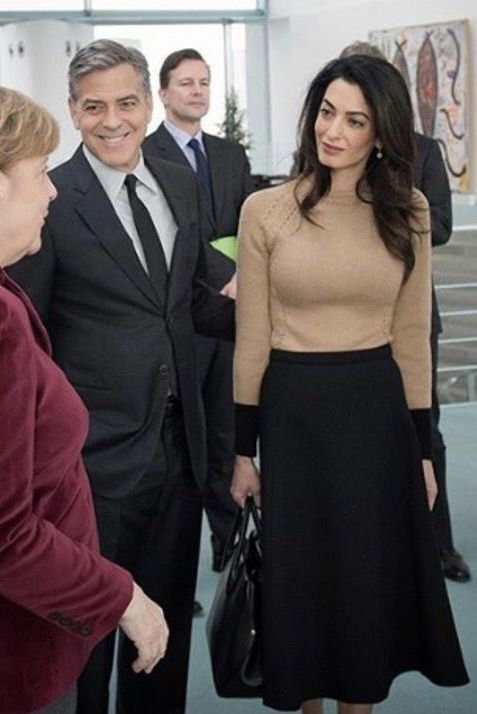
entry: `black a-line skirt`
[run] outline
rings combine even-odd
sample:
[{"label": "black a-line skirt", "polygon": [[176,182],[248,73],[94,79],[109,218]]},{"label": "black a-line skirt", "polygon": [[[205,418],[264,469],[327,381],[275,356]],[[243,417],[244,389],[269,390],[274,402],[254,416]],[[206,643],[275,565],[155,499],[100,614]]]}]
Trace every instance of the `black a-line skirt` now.
[{"label": "black a-line skirt", "polygon": [[387,345],[376,349],[334,353],[297,353],[274,350],[263,381],[260,402],[260,457],[262,485],[264,571],[263,610],[264,704],[279,710],[295,710],[307,699],[324,697],[352,703],[375,703],[387,697],[392,680],[403,671],[418,670],[436,684],[454,686],[468,681],[444,584],[427,501],[417,437],[405,399],[400,372]]}]

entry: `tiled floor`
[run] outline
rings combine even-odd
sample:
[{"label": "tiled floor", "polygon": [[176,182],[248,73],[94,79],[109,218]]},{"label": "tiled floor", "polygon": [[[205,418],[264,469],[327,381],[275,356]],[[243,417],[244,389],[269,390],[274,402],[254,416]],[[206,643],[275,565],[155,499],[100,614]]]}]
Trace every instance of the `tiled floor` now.
[{"label": "tiled floor", "polygon": [[[477,714],[477,439],[477,404],[443,408],[442,427],[447,441],[448,457],[448,488],[451,505],[456,546],[465,554],[475,576],[469,584],[449,584],[449,591],[467,665],[472,681],[467,687],[455,689],[445,689],[432,685],[420,675],[406,673],[396,680],[388,700],[375,708],[376,714]],[[195,619],[187,714],[255,714],[266,711],[260,701],[244,701],[219,699],[214,693],[204,633],[205,618]],[[199,598],[206,608],[212,598],[217,576],[210,571],[210,551],[207,534],[204,528],[198,591]],[[326,714],[330,714],[336,710],[331,702],[326,702]]]}]

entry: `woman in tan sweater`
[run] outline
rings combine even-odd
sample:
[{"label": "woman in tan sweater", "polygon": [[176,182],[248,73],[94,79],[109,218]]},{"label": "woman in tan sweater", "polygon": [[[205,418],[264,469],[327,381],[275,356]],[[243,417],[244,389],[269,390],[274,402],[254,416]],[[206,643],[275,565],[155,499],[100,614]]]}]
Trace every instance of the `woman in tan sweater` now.
[{"label": "woman in tan sweater", "polygon": [[[301,114],[297,180],[250,196],[243,209],[239,238],[238,330],[235,360],[236,462],[231,492],[239,505],[250,492],[263,507],[264,539],[263,634],[264,703],[275,709],[321,714],[323,697],[337,700],[339,714],[370,714],[373,704],[386,698],[393,679],[401,672],[417,669],[438,685],[458,686],[468,681],[443,582],[429,514],[437,495],[431,461],[430,414],[430,248],[429,211],[424,197],[412,188],[413,136],[412,106],[402,77],[389,63],[374,58],[357,56],[329,63],[312,82]],[[259,437],[261,475],[253,461]]]}]

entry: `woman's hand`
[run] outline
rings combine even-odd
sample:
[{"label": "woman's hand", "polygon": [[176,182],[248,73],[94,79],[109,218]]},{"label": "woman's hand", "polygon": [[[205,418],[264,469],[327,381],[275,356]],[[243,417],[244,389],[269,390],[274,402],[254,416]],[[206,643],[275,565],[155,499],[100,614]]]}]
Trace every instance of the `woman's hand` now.
[{"label": "woman's hand", "polygon": [[162,609],[145,594],[138,585],[134,583],[132,598],[121,619],[119,625],[127,637],[132,640],[137,649],[138,655],[131,668],[137,673],[142,672],[149,674],[166,653],[169,631]]},{"label": "woman's hand", "polygon": [[257,506],[260,507],[260,475],[254,463],[253,458],[245,456],[236,456],[230,492],[234,500],[239,506],[243,507],[247,496],[252,495]]},{"label": "woman's hand", "polygon": [[428,503],[429,507],[429,510],[433,510],[438,493],[438,490],[433,466],[432,461],[425,459],[422,463],[424,477]]}]

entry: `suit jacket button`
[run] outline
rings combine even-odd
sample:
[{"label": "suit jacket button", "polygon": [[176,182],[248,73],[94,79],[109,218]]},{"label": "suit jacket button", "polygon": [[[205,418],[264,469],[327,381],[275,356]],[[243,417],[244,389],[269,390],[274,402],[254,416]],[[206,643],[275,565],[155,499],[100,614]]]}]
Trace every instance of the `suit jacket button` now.
[{"label": "suit jacket button", "polygon": [[160,364],[159,371],[160,375],[165,376],[167,376],[169,373],[169,368],[167,364],[162,364],[161,366]]}]

